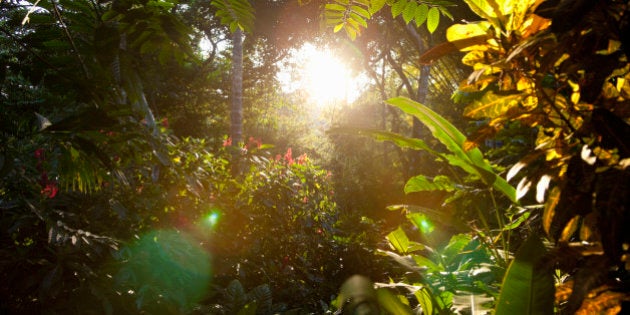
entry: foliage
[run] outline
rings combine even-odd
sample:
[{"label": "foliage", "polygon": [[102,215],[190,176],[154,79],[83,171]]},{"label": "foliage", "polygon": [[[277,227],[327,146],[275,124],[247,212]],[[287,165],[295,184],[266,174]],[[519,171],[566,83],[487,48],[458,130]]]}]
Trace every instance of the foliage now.
[{"label": "foliage", "polygon": [[[455,49],[465,52],[462,62],[473,67],[472,75],[460,87],[460,92],[477,94],[465,109],[465,115],[474,119],[485,119],[482,127],[466,143],[472,147],[502,131],[508,122],[515,122],[537,133],[536,148],[515,164],[508,174],[508,180],[521,173],[517,193],[522,198],[535,184],[537,202],[546,202],[541,217],[545,233],[559,245],[550,255],[548,267],[558,264],[561,269],[574,277],[573,293],[563,308],[570,313],[577,311],[588,292],[610,282],[615,277],[627,278],[627,235],[621,231],[630,217],[623,204],[627,204],[627,142],[621,135],[628,134],[627,77],[628,73],[626,32],[628,24],[623,15],[625,3],[619,2],[584,2],[576,6],[535,1],[519,2],[489,1],[466,1],[473,11],[482,17],[483,21],[451,26],[447,32],[448,43],[438,45],[424,59],[429,60]],[[576,241],[586,242],[589,246],[577,245]],[[572,22],[566,23],[569,16]]]},{"label": "foliage", "polygon": [[[169,118],[182,118],[180,109],[221,103],[220,86],[225,63],[200,66],[189,46],[190,34],[177,15],[183,7],[169,1],[73,1],[47,2],[29,15],[30,24],[20,25],[26,11],[21,3],[2,1],[0,58],[3,62],[1,93],[3,114],[0,118],[0,185],[1,229],[0,273],[3,277],[1,309],[11,313],[78,313],[135,314],[140,312],[180,314],[218,305],[227,312],[295,308],[316,312],[324,311],[339,284],[362,260],[366,271],[376,268],[359,236],[360,226],[341,231],[340,226],[353,226],[337,211],[329,174],[304,157],[293,157],[290,150],[276,159],[262,152],[267,148],[251,140],[247,151],[237,145],[221,147],[219,138],[200,139],[172,136],[186,134],[169,123]],[[232,177],[227,156],[231,151],[243,155],[245,168],[242,177]],[[246,304],[236,304],[223,292],[238,292],[237,282],[250,289]],[[209,94],[214,98],[208,103],[198,100]],[[213,109],[217,117],[223,114],[218,107]],[[202,89],[206,79],[213,84]]]},{"label": "foliage", "polygon": [[386,5],[391,6],[391,12],[393,19],[401,15],[406,24],[413,22],[418,27],[425,23],[429,32],[432,33],[437,29],[441,15],[454,19],[446,8],[452,4],[447,1],[417,1],[397,0],[393,1],[381,0],[335,0],[328,2],[325,6],[325,10],[324,14],[326,25],[333,27],[333,31],[337,32],[343,29],[349,37],[353,40],[362,33],[363,29],[368,27],[367,21],[380,11]]},{"label": "foliage", "polygon": [[210,3],[217,9],[215,15],[220,18],[220,20],[223,25],[229,26],[230,31],[235,32],[238,28],[242,31],[251,32],[253,28],[254,20],[254,12],[252,5],[247,0],[215,0]]},{"label": "foliage", "polygon": [[537,265],[545,254],[544,243],[535,235],[531,235],[522,245],[517,252],[506,273],[499,298],[496,310],[496,314],[549,314],[553,313],[554,293],[554,289],[553,276],[543,269],[537,268]]}]

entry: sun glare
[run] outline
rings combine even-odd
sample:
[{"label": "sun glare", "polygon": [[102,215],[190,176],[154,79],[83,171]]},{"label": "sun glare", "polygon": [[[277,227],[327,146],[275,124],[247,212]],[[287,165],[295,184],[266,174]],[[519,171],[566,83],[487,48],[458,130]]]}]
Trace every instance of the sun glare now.
[{"label": "sun glare", "polygon": [[353,76],[351,72],[341,59],[336,56],[329,50],[325,49],[321,49],[310,44],[306,44],[300,49],[295,52],[291,57],[289,69],[283,69],[279,75],[279,79],[285,87],[285,91],[291,92],[296,90],[300,90],[307,94],[311,102],[321,107],[333,105],[340,102],[346,103],[350,103],[357,99],[361,91],[358,87],[359,77]]}]

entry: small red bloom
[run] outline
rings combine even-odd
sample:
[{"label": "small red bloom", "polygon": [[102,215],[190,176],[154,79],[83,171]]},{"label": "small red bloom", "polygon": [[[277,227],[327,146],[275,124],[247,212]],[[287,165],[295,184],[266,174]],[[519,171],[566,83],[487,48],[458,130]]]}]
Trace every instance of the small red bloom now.
[{"label": "small red bloom", "polygon": [[294,163],[294,161],[292,157],[292,149],[290,148],[288,148],[286,153],[284,157],[284,158],[288,165],[290,165]]},{"label": "small red bloom", "polygon": [[44,149],[43,148],[39,148],[34,151],[34,154],[36,158],[41,160],[43,157],[44,153]]},{"label": "small red bloom", "polygon": [[170,127],[169,126],[169,122],[167,117],[164,117],[161,121],[162,126],[166,128]]},{"label": "small red bloom", "polygon": [[232,144],[232,139],[233,138],[229,137],[223,141],[223,147],[231,146]]},{"label": "small red bloom", "polygon": [[58,192],[59,189],[58,188],[56,184],[57,183],[52,182],[48,182],[45,187],[41,190],[41,194],[49,198],[54,198]]}]

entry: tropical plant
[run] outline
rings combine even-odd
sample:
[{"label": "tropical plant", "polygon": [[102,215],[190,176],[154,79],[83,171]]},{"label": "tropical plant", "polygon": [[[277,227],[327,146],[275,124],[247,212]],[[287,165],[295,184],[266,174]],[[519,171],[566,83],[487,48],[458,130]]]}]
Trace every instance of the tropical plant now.
[{"label": "tropical plant", "polygon": [[[626,209],[628,176],[627,172],[628,144],[621,135],[628,134],[626,93],[628,72],[626,31],[628,27],[625,3],[619,1],[607,2],[533,1],[520,2],[487,0],[465,2],[483,20],[449,27],[446,34],[448,42],[435,47],[421,58],[421,62],[431,62],[451,52],[464,51],[463,63],[473,67],[473,72],[461,86],[455,97],[468,103],[463,115],[480,121],[481,128],[468,137],[460,138],[462,152],[471,152],[485,141],[503,131],[506,126],[519,126],[537,133],[536,148],[514,165],[508,174],[508,181],[520,173],[521,180],[511,201],[523,199],[532,186],[536,186],[536,201],[545,203],[543,212],[524,207],[522,219],[540,217],[544,231],[557,245],[550,255],[545,255],[535,236],[529,237],[511,264],[505,280],[497,311],[502,313],[550,311],[548,299],[533,298],[531,294],[538,286],[546,288],[538,292],[549,292],[548,278],[556,266],[574,280],[558,286],[560,309],[570,313],[621,309],[621,302],[627,300],[627,233],[621,232],[629,217]],[[454,189],[443,176],[430,181],[420,176],[419,187]],[[418,141],[395,137],[402,145],[426,146]],[[513,303],[528,296],[528,304]],[[590,291],[596,298],[584,300]],[[528,274],[526,278],[515,277],[519,273]]]},{"label": "tropical plant", "polygon": [[[628,117],[627,98],[628,80],[627,39],[623,34],[628,29],[623,2],[586,2],[574,5],[564,1],[559,3],[534,1],[518,2],[466,1],[483,20],[478,22],[454,25],[447,30],[448,43],[440,44],[423,58],[429,60],[455,49],[466,53],[462,61],[475,70],[460,88],[461,93],[476,94],[463,113],[473,119],[486,119],[480,129],[468,138],[467,145],[472,147],[503,130],[508,122],[515,122],[537,133],[536,148],[514,165],[508,174],[509,181],[520,173],[517,194],[522,198],[535,184],[537,201],[545,204],[540,216],[545,233],[557,244],[556,249],[549,255],[547,269],[555,266],[568,273],[573,281],[561,285],[558,290],[573,292],[566,303],[562,299],[562,309],[568,313],[620,308],[620,301],[629,299],[627,289],[621,289],[627,281],[627,233],[621,232],[630,215],[626,212],[628,176],[627,168],[628,144],[623,137],[630,129],[626,121]],[[612,295],[600,294],[601,299],[585,299],[589,292],[605,292],[619,288],[624,293]]]}]

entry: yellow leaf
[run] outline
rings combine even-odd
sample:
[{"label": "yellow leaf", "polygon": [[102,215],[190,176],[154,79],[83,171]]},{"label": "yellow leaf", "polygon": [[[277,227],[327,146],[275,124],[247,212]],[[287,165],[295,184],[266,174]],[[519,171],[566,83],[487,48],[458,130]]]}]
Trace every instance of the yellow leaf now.
[{"label": "yellow leaf", "polygon": [[561,235],[558,241],[561,242],[567,242],[577,230],[581,217],[580,215],[576,215],[567,223],[562,231]]},{"label": "yellow leaf", "polygon": [[486,92],[480,100],[476,100],[464,109],[464,115],[468,117],[476,119],[489,118],[495,118],[504,114],[513,107],[518,106],[519,102],[523,97],[523,94],[518,94],[498,95],[492,92]]},{"label": "yellow leaf", "polygon": [[[466,24],[455,24],[451,26],[447,29],[446,36],[449,42],[470,38],[478,36],[489,36],[488,29],[490,28],[491,24],[485,21]],[[488,45],[475,45],[461,48],[462,51],[483,50],[488,50]]]}]

